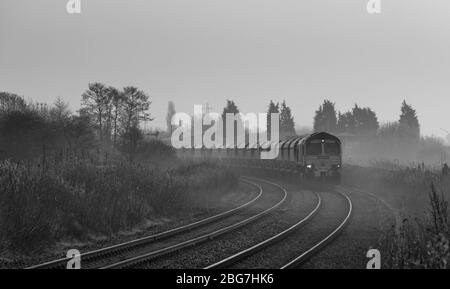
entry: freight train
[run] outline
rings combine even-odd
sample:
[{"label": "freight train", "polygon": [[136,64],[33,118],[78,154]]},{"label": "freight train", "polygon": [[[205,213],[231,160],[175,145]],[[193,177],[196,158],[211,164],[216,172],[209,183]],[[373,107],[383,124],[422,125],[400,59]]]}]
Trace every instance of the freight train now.
[{"label": "freight train", "polygon": [[287,138],[280,140],[278,145],[279,153],[277,158],[269,160],[265,159],[261,159],[261,152],[269,149],[271,143],[255,144],[246,143],[242,148],[216,149],[182,149],[178,151],[179,156],[183,157],[206,158],[221,162],[229,166],[232,166],[251,169],[260,169],[273,170],[292,175],[300,179],[319,179],[332,181],[336,183],[340,182],[342,166],[342,145],[339,138],[329,133],[323,132],[318,132],[307,135]]}]

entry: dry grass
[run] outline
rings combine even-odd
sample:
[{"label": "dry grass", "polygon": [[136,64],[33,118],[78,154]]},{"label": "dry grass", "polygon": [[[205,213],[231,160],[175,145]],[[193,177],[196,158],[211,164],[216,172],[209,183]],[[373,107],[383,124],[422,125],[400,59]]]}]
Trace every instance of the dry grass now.
[{"label": "dry grass", "polygon": [[445,198],[450,198],[450,177],[444,177],[437,171],[426,170],[421,170],[414,168],[397,167],[394,169],[392,164],[388,169],[380,168],[379,166],[375,167],[345,166],[343,176],[343,184],[352,187],[356,187],[376,194],[380,197],[389,202],[392,206],[396,208],[405,216],[413,216],[419,218],[425,217],[427,213],[428,195],[431,190],[432,183],[438,191],[443,192]]},{"label": "dry grass", "polygon": [[108,235],[129,228],[156,217],[167,216],[175,216],[205,205],[205,200],[209,200],[222,191],[230,189],[238,183],[235,176],[210,163],[182,164],[178,168],[165,171],[124,163],[118,163],[99,166],[85,159],[73,158],[62,162],[46,160],[46,164],[0,161],[0,227],[1,245],[12,249],[28,251],[45,243],[50,243],[67,237],[82,239],[89,233]]},{"label": "dry grass", "polygon": [[450,268],[450,239],[448,202],[450,191],[450,178],[439,173],[415,168],[400,168],[388,170],[370,167],[348,167],[344,175],[344,184],[373,192],[390,203],[397,208],[403,217],[403,221],[397,229],[393,227],[385,233],[380,242],[384,268]]},{"label": "dry grass", "polygon": [[429,194],[429,213],[427,219],[410,221],[409,219],[404,219],[399,231],[390,230],[386,233],[381,242],[383,250],[387,256],[384,261],[383,266],[387,268],[405,269],[409,268],[438,269],[450,269],[450,256],[449,243],[450,238],[449,231],[449,220],[448,203],[444,198],[443,193],[438,193],[433,185]]}]

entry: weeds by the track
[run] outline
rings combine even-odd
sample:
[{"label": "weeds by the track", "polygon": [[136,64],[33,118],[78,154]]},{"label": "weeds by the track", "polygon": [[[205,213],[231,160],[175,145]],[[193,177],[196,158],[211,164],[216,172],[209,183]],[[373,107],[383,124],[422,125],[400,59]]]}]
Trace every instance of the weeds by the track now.
[{"label": "weeds by the track", "polygon": [[383,263],[384,268],[396,268],[400,269],[409,268],[419,268],[450,269],[450,242],[448,202],[445,199],[442,192],[438,192],[436,188],[432,184],[429,196],[429,206],[428,217],[424,220],[415,219],[411,220],[405,218],[402,223],[398,232],[391,230],[386,233],[381,242],[385,257]]},{"label": "weeds by the track", "polygon": [[449,226],[450,222],[448,204],[450,189],[450,177],[444,176],[439,173],[419,168],[399,168],[391,170],[369,167],[347,167],[344,176],[344,184],[360,188],[376,194],[396,207],[402,216],[402,221],[399,228],[391,227],[380,240],[380,245],[382,257],[382,267],[387,268],[450,268],[450,233]]},{"label": "weeds by the track", "polygon": [[75,158],[62,162],[53,162],[47,160],[45,166],[38,162],[22,162],[0,161],[0,245],[11,249],[28,251],[45,243],[49,243],[65,238],[83,239],[87,234],[111,234],[127,229],[158,216],[177,216],[205,206],[222,191],[230,189],[238,183],[235,176],[211,163],[185,163],[176,168],[165,171],[127,163],[116,163],[99,166],[84,159]]}]

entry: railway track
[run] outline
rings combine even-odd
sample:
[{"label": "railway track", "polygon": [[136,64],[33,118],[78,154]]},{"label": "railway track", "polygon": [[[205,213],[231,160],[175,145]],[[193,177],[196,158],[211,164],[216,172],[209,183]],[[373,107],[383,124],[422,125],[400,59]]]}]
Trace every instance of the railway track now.
[{"label": "railway track", "polygon": [[241,260],[262,250],[267,247],[276,243],[280,241],[288,236],[312,219],[318,211],[321,205],[321,197],[316,193],[317,202],[313,210],[308,213],[308,215],[290,227],[275,235],[253,246],[235,254],[220,261],[205,267],[205,269],[215,269],[228,267],[233,264]]},{"label": "railway track", "polygon": [[[169,237],[212,223],[233,215],[252,205],[261,198],[263,192],[261,188],[253,183],[243,179],[242,181],[257,188],[258,192],[255,197],[249,201],[234,208],[218,214],[199,220],[195,222],[155,234],[115,245],[83,253],[80,256],[84,262],[90,262],[106,256],[117,254],[158,240],[162,240]],[[63,258],[54,260],[29,267],[25,269],[40,269],[65,268],[66,265],[70,258]]]},{"label": "railway track", "polygon": [[281,269],[293,269],[298,267],[305,262],[316,253],[320,252],[321,249],[327,245],[337,237],[343,230],[348,223],[352,214],[353,210],[353,205],[351,200],[349,196],[342,192],[338,191],[336,192],[342,196],[346,199],[348,206],[348,211],[345,217],[334,230],[319,241],[307,250],[302,253],[287,263],[282,266]]},{"label": "railway track", "polygon": [[[134,264],[140,260],[145,260],[168,254],[174,251],[182,249],[216,237],[243,226],[260,218],[274,210],[282,204],[286,198],[286,193],[276,204],[261,212],[248,218],[214,231],[168,246],[164,246],[154,249],[146,248],[152,246],[155,242],[178,236],[184,233],[189,234],[200,228],[218,223],[223,220],[237,216],[239,213],[260,202],[264,196],[262,187],[256,183],[250,180],[243,179],[241,180],[257,188],[259,192],[256,197],[244,204],[230,210],[201,220],[193,223],[149,236],[112,246],[81,254],[81,264],[82,268],[114,268],[126,266]],[[52,261],[29,267],[26,269],[65,268],[65,267],[70,258],[64,258]]]},{"label": "railway track", "polygon": [[[239,229],[263,217],[277,209],[286,201],[288,193],[285,188],[275,183],[265,180],[247,177],[241,180],[259,189],[255,196],[249,201],[225,212],[176,228],[149,236],[82,254],[81,259],[81,268],[99,268],[104,269],[127,268],[139,268],[151,263],[157,258],[163,257],[175,252],[180,252]],[[314,193],[316,201],[312,209],[301,219],[282,231],[250,247],[205,267],[205,269],[222,268],[228,268],[265,250],[275,247],[313,219],[322,208],[323,200],[319,193]],[[297,268],[333,240],[341,233],[351,216],[353,207],[351,199],[341,191],[336,192],[347,201],[348,210],[343,220],[324,237],[295,257],[290,254],[290,261],[280,267],[282,269]],[[270,207],[242,219],[243,212],[248,210],[262,200],[264,193],[262,186],[254,181],[272,185],[282,192],[281,197],[276,200],[275,204],[270,204]],[[30,267],[28,269],[51,268],[65,268],[69,258],[64,258]],[[166,239],[170,240],[159,246],[154,244]],[[212,226],[210,231],[201,228]],[[187,238],[180,239],[180,235]],[[175,240],[171,242],[172,236]]]},{"label": "railway track", "polygon": [[[275,204],[260,212],[245,219],[211,232],[192,238],[180,243],[147,253],[102,267],[102,269],[137,268],[145,267],[145,264],[151,262],[156,258],[168,255],[174,252],[184,250],[189,248],[214,239],[243,227],[260,219],[279,208],[286,200],[288,194],[286,190],[282,189],[282,197]],[[251,181],[254,180],[275,185],[274,183],[255,178],[245,177],[251,182],[262,190],[262,187],[258,184]]]},{"label": "railway track", "polygon": [[[277,247],[277,243],[283,242],[283,240],[288,238],[297,230],[313,219],[321,208],[322,203],[322,199],[318,193],[315,193],[317,200],[315,207],[303,218],[292,226],[277,234],[255,245],[241,251],[222,260],[205,267],[205,269],[232,268],[237,264],[248,258],[251,258],[268,248],[272,249],[278,253],[283,251],[283,249],[274,250]],[[348,210],[343,219],[331,232],[310,247],[294,258],[290,257],[290,261],[280,266],[281,269],[292,268],[296,268],[315,254],[319,252],[322,248],[328,244],[340,234],[349,220],[352,213],[352,208],[353,206],[350,198],[344,193],[340,192],[336,192],[346,200],[348,206]],[[270,256],[266,256],[265,260],[270,259]],[[296,246],[288,246],[284,244],[285,246],[291,248]],[[252,263],[258,263],[257,261]]]}]

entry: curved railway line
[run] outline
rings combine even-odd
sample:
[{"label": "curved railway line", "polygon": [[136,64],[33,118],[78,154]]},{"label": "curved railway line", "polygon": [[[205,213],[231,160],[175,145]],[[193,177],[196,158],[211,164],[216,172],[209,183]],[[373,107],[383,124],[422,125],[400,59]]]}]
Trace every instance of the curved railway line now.
[{"label": "curved railway line", "polygon": [[[314,208],[303,218],[292,226],[273,236],[261,242],[213,264],[207,266],[203,269],[231,268],[246,259],[250,259],[267,248],[274,249],[278,243],[283,243],[284,239],[289,238],[295,231],[300,230],[299,234],[302,233],[300,228],[304,226],[312,220],[322,208],[323,199],[321,197],[319,193],[314,193],[316,196],[317,202]],[[306,261],[312,256],[318,252],[337,237],[343,230],[349,221],[353,211],[353,205],[351,200],[348,195],[342,192],[335,192],[344,198],[347,204],[348,208],[342,221],[337,226],[332,228],[330,233],[321,238],[308,249],[306,249],[296,257],[290,257],[290,261],[279,267],[281,269],[296,268]],[[284,250],[281,249],[276,252],[281,252]],[[291,251],[295,251],[294,247]],[[258,263],[257,261],[252,263]]]},{"label": "curved railway line", "polygon": [[289,235],[312,219],[321,207],[321,197],[316,193],[317,202],[313,210],[305,217],[290,227],[275,235],[253,246],[220,261],[210,265],[203,269],[214,269],[227,267],[261,250],[280,241],[285,238]]},{"label": "curved railway line", "polygon": [[[240,180],[257,188],[257,192],[247,202],[227,211],[200,220],[195,222],[149,236],[81,254],[81,268],[98,268],[105,269],[146,267],[145,265],[175,252],[182,251],[212,240],[224,235],[235,231],[260,219],[274,211],[287,201],[288,191],[282,186],[273,182],[257,178],[245,177]],[[315,199],[314,205],[302,218],[280,232],[234,254],[205,267],[205,269],[222,268],[229,268],[266,250],[277,246],[285,241],[297,231],[298,235],[302,233],[301,228],[317,217],[318,212],[322,210],[324,200],[319,193],[313,192]],[[279,267],[282,269],[298,267],[336,238],[343,230],[349,221],[353,210],[353,205],[349,196],[341,191],[332,191],[344,198],[348,208],[342,221],[337,225],[328,230],[326,236],[321,238],[308,248],[299,253],[293,248],[289,254],[290,261]],[[64,268],[71,258],[63,258],[30,267],[26,269]],[[265,183],[277,188],[281,195],[268,197],[262,186],[257,183]]]},{"label": "curved railway line", "polygon": [[[241,180],[257,188],[259,192],[256,197],[245,203],[237,207],[222,213],[179,227],[149,236],[130,241],[81,254],[81,264],[82,268],[115,268],[132,265],[141,260],[158,257],[211,239],[241,227],[254,221],[264,216],[279,207],[286,199],[288,193],[284,192],[282,198],[274,205],[269,208],[250,217],[206,234],[181,242],[168,246],[163,246],[156,249],[146,248],[152,246],[156,241],[164,240],[181,235],[184,233],[188,234],[206,226],[216,224],[220,225],[220,221],[226,220],[230,218],[238,216],[239,213],[252,207],[263,201],[264,196],[262,187],[256,183],[248,179]],[[51,261],[26,268],[27,269],[50,269],[65,268],[66,265],[70,258],[63,258]],[[137,256],[129,257],[129,256],[137,253]]]},{"label": "curved railway line", "polygon": [[281,269],[291,269],[296,268],[302,264],[315,254],[319,252],[322,248],[328,244],[338,236],[343,230],[348,223],[352,214],[353,210],[353,206],[352,202],[350,198],[347,194],[337,191],[341,195],[347,200],[348,204],[348,211],[345,217],[341,223],[329,234],[307,250],[287,263],[282,266]]},{"label": "curved railway line", "polygon": [[[167,255],[174,252],[194,246],[213,239],[236,230],[257,220],[265,216],[279,208],[286,200],[288,194],[286,190],[281,187],[279,187],[282,191],[282,196],[280,200],[270,207],[261,212],[257,213],[257,214],[245,219],[214,231],[185,241],[165,248],[147,253],[102,267],[101,269],[138,268],[142,265],[153,260],[153,259]],[[267,181],[263,181],[259,179],[246,177],[249,179],[257,180],[277,186],[276,184]],[[254,182],[251,183],[259,187],[262,192],[262,187]]]}]

